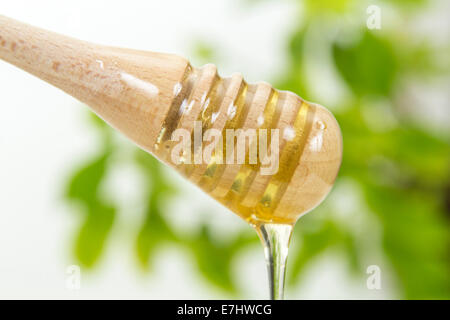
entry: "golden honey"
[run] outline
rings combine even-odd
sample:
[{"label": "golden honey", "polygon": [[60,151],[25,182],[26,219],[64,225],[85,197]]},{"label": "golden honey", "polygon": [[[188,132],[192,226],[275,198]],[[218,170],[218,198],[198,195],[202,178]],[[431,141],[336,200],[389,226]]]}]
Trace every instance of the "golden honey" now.
[{"label": "golden honey", "polygon": [[[293,224],[297,218],[319,204],[329,191],[338,172],[342,151],[342,144],[339,128],[333,116],[325,108],[305,101],[290,92],[278,91],[264,83],[256,84],[247,84],[239,74],[223,79],[218,76],[214,66],[209,65],[201,69],[188,68],[184,80],[174,86],[174,99],[154,146],[153,153],[222,204],[252,224],[267,223]],[[268,155],[275,144],[277,153],[277,170],[269,174],[262,174],[261,149],[262,144],[267,145]],[[173,137],[175,130],[187,130],[190,140],[188,152],[181,152],[177,160],[173,159],[173,151],[177,144]],[[205,134],[210,128],[220,132],[222,141],[217,143],[208,161],[198,162],[205,147],[211,148],[211,143],[205,142]],[[238,130],[245,131],[254,130],[253,140],[247,138],[243,156],[244,162],[235,163],[238,141],[244,133]],[[200,143],[195,144],[196,125],[201,131]],[[237,132],[230,143],[227,135],[233,130]],[[230,153],[234,157],[230,162]],[[250,160],[256,158],[256,162]]]}]

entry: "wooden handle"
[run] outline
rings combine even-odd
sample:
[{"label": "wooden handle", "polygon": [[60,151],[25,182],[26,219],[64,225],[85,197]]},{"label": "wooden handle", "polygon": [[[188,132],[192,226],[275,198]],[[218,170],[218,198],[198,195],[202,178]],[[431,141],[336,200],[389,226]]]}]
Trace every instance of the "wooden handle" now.
[{"label": "wooden handle", "polygon": [[128,136],[141,147],[151,151],[152,143],[158,133],[163,117],[171,103],[173,86],[182,80],[189,68],[188,60],[174,55],[144,52],[101,46],[63,36],[27,25],[0,15],[0,58],[11,63],[59,88],[90,106],[96,113],[111,125]]},{"label": "wooden handle", "polygon": [[[267,83],[247,84],[239,73],[227,78],[220,78],[214,65],[207,65],[201,68],[192,68],[186,59],[173,55],[99,46],[46,31],[0,16],[0,58],[17,66],[56,86],[90,106],[98,115],[141,147],[173,167],[216,199],[246,219],[253,222],[264,221],[279,223],[292,223],[302,214],[319,204],[334,183],[342,158],[342,140],[338,124],[332,115],[325,108],[307,102],[291,92],[277,91]],[[261,174],[261,163],[251,164],[226,164],[216,161],[221,152],[217,151],[209,162],[175,164],[171,156],[175,143],[171,138],[176,129],[183,129],[194,136],[196,121],[200,121],[203,130],[216,129],[225,136],[227,129],[279,130],[279,170],[272,174]],[[237,132],[237,140],[245,132]],[[250,145],[245,150],[248,159]],[[273,143],[268,137],[269,145]]]}]

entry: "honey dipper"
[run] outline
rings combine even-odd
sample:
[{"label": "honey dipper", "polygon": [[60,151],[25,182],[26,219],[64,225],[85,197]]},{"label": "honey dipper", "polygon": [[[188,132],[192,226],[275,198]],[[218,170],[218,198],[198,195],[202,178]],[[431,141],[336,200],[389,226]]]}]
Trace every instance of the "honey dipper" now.
[{"label": "honey dipper", "polygon": [[[303,100],[294,93],[275,90],[268,83],[247,84],[239,73],[225,79],[219,76],[215,66],[209,64],[199,68],[192,67],[187,59],[175,55],[118,48],[92,44],[27,25],[0,15],[0,58],[57,87],[88,105],[96,114],[139,146],[176,170],[207,193],[257,228],[266,248],[271,282],[271,298],[282,298],[286,257],[292,226],[299,217],[319,204],[329,192],[336,178],[342,158],[342,139],[339,126],[331,113],[323,107]],[[186,139],[173,139],[183,132]],[[204,150],[210,150],[209,156],[204,157]],[[230,141],[224,138],[230,133]]]},{"label": "honey dipper", "polygon": [[[262,221],[280,223],[293,223],[300,215],[317,206],[329,191],[336,177],[342,157],[342,140],[339,127],[331,113],[321,106],[307,102],[291,92],[274,90],[268,83],[247,84],[239,73],[227,78],[220,78],[215,66],[209,64],[201,68],[193,68],[186,59],[172,54],[155,53],[96,45],[36,28],[0,15],[0,58],[34,75],[59,88],[86,104],[99,116],[142,148],[177,170],[216,199],[247,220],[255,222]],[[261,164],[235,163],[226,164],[225,153],[220,150],[214,154],[223,152],[223,163],[216,163],[213,155],[209,163],[185,164],[175,164],[170,155],[175,142],[170,139],[175,129],[183,129],[190,133],[194,131],[195,121],[201,121],[203,129],[214,128],[225,135],[226,129],[279,129],[278,139],[279,149],[278,170],[272,174],[262,174]],[[247,144],[245,157],[248,161],[249,148]]]}]

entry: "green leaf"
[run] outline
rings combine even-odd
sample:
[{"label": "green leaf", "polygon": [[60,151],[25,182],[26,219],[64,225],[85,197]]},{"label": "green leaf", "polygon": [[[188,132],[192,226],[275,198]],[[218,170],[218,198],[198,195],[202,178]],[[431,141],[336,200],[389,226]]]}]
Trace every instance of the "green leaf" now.
[{"label": "green leaf", "polygon": [[75,245],[75,254],[79,262],[85,267],[89,268],[93,267],[100,257],[103,251],[107,237],[112,227],[116,211],[114,207],[108,207],[101,204],[97,204],[89,209],[88,214],[85,221],[80,229]]},{"label": "green leaf", "polygon": [[66,197],[72,201],[78,201],[84,204],[90,205],[97,201],[100,185],[106,173],[106,166],[109,154],[110,153],[104,153],[90,161],[77,171],[75,173],[69,181],[66,191]]},{"label": "green leaf", "polygon": [[343,13],[348,10],[351,4],[354,3],[354,0],[306,0],[305,3],[309,14],[314,15],[322,14],[325,12]]},{"label": "green leaf", "polygon": [[177,238],[163,217],[163,214],[160,208],[163,198],[161,197],[159,192],[152,192],[149,196],[149,201],[145,215],[145,220],[138,234],[136,241],[136,248],[138,261],[143,269],[151,268],[153,262],[153,258],[158,248],[165,243],[176,242]]},{"label": "green leaf", "polygon": [[351,89],[358,95],[388,96],[392,93],[394,82],[396,79],[398,66],[391,43],[387,40],[367,30],[361,38],[355,43],[346,47],[341,45],[335,44],[333,48],[333,55],[338,70]]}]

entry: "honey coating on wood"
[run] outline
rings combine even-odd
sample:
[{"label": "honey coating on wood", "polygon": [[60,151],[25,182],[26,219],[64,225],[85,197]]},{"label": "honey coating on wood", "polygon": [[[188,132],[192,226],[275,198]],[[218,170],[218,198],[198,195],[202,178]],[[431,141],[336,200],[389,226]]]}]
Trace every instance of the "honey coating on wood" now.
[{"label": "honey coating on wood", "polygon": [[[265,222],[285,224],[293,224],[298,218],[318,205],[330,191],[339,170],[342,154],[342,140],[339,126],[330,112],[321,106],[306,102],[293,93],[276,90],[266,83],[247,84],[238,73],[228,78],[220,78],[214,66],[208,65],[200,69],[187,68],[183,81],[174,85],[174,98],[153,148],[152,153],[199,187],[205,192],[250,223],[255,225]],[[278,129],[278,170],[272,174],[261,174],[261,162],[249,164],[250,142],[246,143],[246,161],[242,164],[218,163],[217,158],[226,162],[226,143],[225,138],[227,129],[244,129],[267,130]],[[183,158],[181,164],[174,164],[171,151],[177,142],[171,139],[173,132],[177,129],[185,129],[191,133],[193,142],[194,121],[200,121],[203,135],[209,128],[219,130],[223,137],[223,150],[215,150],[210,161],[195,164],[193,159],[197,151],[192,145],[190,162]],[[270,132],[266,142],[270,151],[271,137]],[[260,139],[252,140],[259,150]],[[208,143],[203,142],[203,148]]]}]

